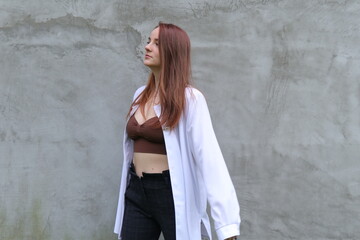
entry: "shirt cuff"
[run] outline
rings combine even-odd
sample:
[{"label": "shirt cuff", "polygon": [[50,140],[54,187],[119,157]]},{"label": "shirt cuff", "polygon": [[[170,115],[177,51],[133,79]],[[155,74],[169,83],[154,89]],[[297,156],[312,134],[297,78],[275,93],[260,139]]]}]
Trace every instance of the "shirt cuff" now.
[{"label": "shirt cuff", "polygon": [[226,225],[222,227],[217,229],[216,232],[219,240],[223,240],[227,238],[229,238],[235,236],[239,236],[240,234],[240,229],[238,224],[229,224],[231,225]]}]

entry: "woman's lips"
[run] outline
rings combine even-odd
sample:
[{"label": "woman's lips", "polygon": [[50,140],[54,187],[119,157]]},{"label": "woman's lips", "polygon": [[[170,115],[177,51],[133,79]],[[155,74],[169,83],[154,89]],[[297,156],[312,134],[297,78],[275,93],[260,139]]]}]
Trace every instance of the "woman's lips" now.
[{"label": "woman's lips", "polygon": [[145,58],[153,58],[151,56],[147,55],[145,55]]}]

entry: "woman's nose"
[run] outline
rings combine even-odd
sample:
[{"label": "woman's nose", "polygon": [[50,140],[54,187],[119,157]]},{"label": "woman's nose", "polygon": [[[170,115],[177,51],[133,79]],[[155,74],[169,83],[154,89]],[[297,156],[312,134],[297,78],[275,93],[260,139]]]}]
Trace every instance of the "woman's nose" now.
[{"label": "woman's nose", "polygon": [[147,51],[151,51],[150,46],[149,48],[149,44],[148,43],[145,47],[146,52]]}]

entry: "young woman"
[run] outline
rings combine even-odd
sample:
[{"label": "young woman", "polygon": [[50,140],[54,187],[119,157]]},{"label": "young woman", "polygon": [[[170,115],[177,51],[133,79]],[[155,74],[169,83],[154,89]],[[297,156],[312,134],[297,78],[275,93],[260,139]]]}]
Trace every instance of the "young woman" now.
[{"label": "young woman", "polygon": [[135,93],[132,104],[129,111],[126,128],[124,132],[124,158],[118,206],[114,231],[119,235],[119,239],[126,240],[157,240],[162,232],[166,240],[192,240],[211,239],[211,232],[209,220],[206,210],[208,201],[217,234],[219,240],[228,239],[235,239],[240,233],[240,211],[236,193],[214,133],[207,105],[204,97],[201,92],[190,85],[191,70],[190,63],[190,40],[185,31],[175,25],[161,23],[151,32],[148,43],[145,48],[144,64],[150,68],[151,72],[147,85],[139,88]]}]

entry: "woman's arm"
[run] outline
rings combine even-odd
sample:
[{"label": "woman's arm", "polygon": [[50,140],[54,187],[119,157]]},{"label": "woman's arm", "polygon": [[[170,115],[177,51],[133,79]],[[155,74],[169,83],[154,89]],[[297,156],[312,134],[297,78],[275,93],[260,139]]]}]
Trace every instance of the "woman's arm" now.
[{"label": "woman's arm", "polygon": [[225,239],[240,235],[240,209],[235,190],[213,129],[209,112],[206,101],[203,95],[200,91],[193,89],[193,93],[188,102],[187,122],[190,145],[192,150],[193,155],[202,175],[204,181],[211,212],[217,234],[219,239]]}]

